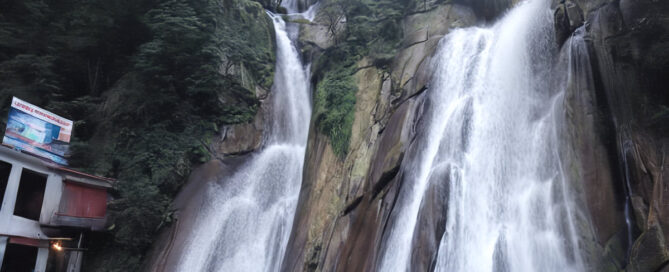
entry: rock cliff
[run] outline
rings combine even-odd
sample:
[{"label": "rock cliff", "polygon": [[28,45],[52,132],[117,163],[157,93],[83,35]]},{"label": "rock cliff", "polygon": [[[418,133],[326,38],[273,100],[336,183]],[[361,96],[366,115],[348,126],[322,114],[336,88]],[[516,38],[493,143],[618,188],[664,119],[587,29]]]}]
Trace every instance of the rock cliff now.
[{"label": "rock cliff", "polygon": [[[592,162],[584,163],[591,169],[585,169],[583,182],[586,197],[600,245],[611,251],[616,244],[626,249],[618,254],[619,263],[608,268],[613,271],[624,268],[628,271],[657,271],[664,268],[669,257],[667,253],[667,202],[665,195],[669,180],[666,175],[667,129],[669,122],[665,110],[669,102],[669,94],[666,90],[669,55],[666,50],[669,40],[669,4],[662,1],[569,1],[554,2],[557,41],[562,42],[582,25],[588,48],[583,54],[591,60],[592,88],[583,88],[573,94],[590,106],[580,103],[571,104],[573,109],[588,112],[588,119],[599,129],[597,145],[586,145],[592,150],[583,153]],[[579,133],[583,130],[574,129],[571,133]],[[625,219],[630,221],[629,226],[624,223]],[[581,73],[578,78],[589,76]]]},{"label": "rock cliff", "polygon": [[[661,1],[562,0],[553,2],[556,41],[564,54],[573,35],[582,35],[586,46],[572,49],[571,72],[574,78],[567,83],[565,102],[567,106],[565,135],[569,135],[571,149],[563,151],[569,155],[570,180],[575,182],[577,202],[587,208],[586,213],[579,215],[585,256],[589,269],[611,271],[656,271],[663,268],[669,259],[667,247],[668,212],[666,196],[669,180],[665,174],[667,144],[669,95],[666,91],[668,77],[669,5]],[[453,28],[469,26],[485,20],[493,20],[518,1],[428,2],[416,10],[404,13],[400,21],[402,35],[397,49],[384,67],[374,57],[365,57],[357,61],[352,74],[357,87],[350,141],[343,157],[333,150],[331,138],[317,128],[318,119],[312,120],[303,183],[293,230],[283,267],[283,271],[374,271],[377,267],[377,258],[383,249],[386,222],[393,216],[393,209],[402,180],[401,164],[406,153],[411,151],[417,127],[421,125],[422,92],[428,88],[430,58],[440,38]],[[421,206],[417,230],[414,234],[411,265],[419,271],[433,270],[435,252],[444,230],[447,189],[432,184]],[[305,55],[316,63],[323,53],[336,44],[325,28],[312,23],[302,28]],[[314,75],[324,72],[316,65]]]},{"label": "rock cliff", "polygon": [[[373,57],[365,57],[355,63],[353,78],[357,88],[350,141],[343,156],[335,155],[330,138],[317,129],[317,119],[312,120],[302,187],[294,227],[282,271],[371,271],[375,269],[377,257],[382,248],[385,225],[391,215],[402,178],[400,168],[405,152],[409,152],[415,133],[415,126],[420,125],[420,110],[424,102],[422,94],[428,87],[430,60],[440,39],[453,28],[473,25],[477,20],[473,10],[465,5],[430,1],[408,12],[399,20],[402,34],[397,50],[386,65],[378,65]],[[412,262],[417,266],[428,268],[434,260],[428,256],[434,256],[443,228],[444,191],[436,190],[433,197],[422,205],[429,206],[424,217],[425,233],[414,238],[417,244],[433,246],[422,247]],[[332,46],[334,42],[323,41],[316,43],[309,37],[328,37],[327,33],[308,33],[324,29],[308,25],[303,30],[306,44],[319,44],[317,50],[327,50],[326,46]],[[309,56],[320,56],[311,52],[305,52]]]},{"label": "rock cliff", "polygon": [[[394,215],[394,207],[404,180],[401,166],[416,148],[415,138],[423,124],[421,116],[426,103],[424,92],[429,89],[431,58],[441,38],[453,29],[493,21],[519,1],[512,0],[440,1],[404,1],[383,7],[358,3],[353,11],[341,12],[341,1],[324,0],[319,3],[322,9],[311,22],[297,18],[288,18],[300,25],[300,45],[304,59],[311,63],[315,105],[310,127],[301,191],[292,231],[281,271],[375,271],[388,234],[387,223]],[[565,88],[565,126],[561,132],[569,143],[565,145],[563,162],[573,185],[576,203],[587,209],[577,217],[583,254],[589,271],[669,271],[669,197],[663,195],[669,190],[666,154],[669,150],[669,94],[665,91],[669,83],[669,4],[655,0],[556,0],[552,3],[556,46],[561,52],[555,66],[567,68],[567,74],[557,76],[556,88]],[[198,208],[197,191],[201,181],[211,180],[230,171],[262,143],[263,110],[252,122],[224,127],[208,149],[220,159],[210,162],[195,172],[175,203],[175,208],[185,211],[176,223],[163,232],[161,240],[153,247],[165,249],[152,255],[157,269],[168,264],[170,243],[179,243],[178,228],[187,228],[188,210]],[[420,205],[416,230],[412,239],[411,266],[418,271],[433,271],[440,239],[445,231],[448,190],[445,182],[429,182],[427,194]],[[256,87],[256,94],[261,100],[268,95],[262,87]],[[231,70],[239,76],[245,73],[242,66]],[[298,1],[302,10],[312,2]]]}]

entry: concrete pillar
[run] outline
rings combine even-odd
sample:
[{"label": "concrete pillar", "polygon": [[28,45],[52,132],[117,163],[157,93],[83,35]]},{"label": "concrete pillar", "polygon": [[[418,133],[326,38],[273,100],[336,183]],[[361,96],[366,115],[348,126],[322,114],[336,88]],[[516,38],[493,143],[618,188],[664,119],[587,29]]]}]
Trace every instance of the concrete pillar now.
[{"label": "concrete pillar", "polygon": [[73,251],[70,253],[70,257],[69,259],[67,268],[66,272],[80,272],[83,256],[83,252],[79,251]]},{"label": "concrete pillar", "polygon": [[48,259],[49,249],[47,248],[38,248],[38,251],[37,258],[34,272],[45,272],[46,270],[47,263]]},{"label": "concrete pillar", "polygon": [[21,174],[23,168],[21,164],[17,163],[13,163],[12,166],[9,177],[0,213],[4,214],[13,215],[14,210],[20,181]]},{"label": "concrete pillar", "polygon": [[8,237],[4,236],[0,236],[0,266],[2,265],[4,258],[6,248],[8,241]]},{"label": "concrete pillar", "polygon": [[22,167],[21,163],[13,163],[12,168],[9,175],[7,185],[4,196],[2,206],[0,212],[0,230],[5,233],[12,227],[11,223],[16,202]]},{"label": "concrete pillar", "polygon": [[44,196],[43,203],[39,220],[41,224],[49,224],[51,220],[51,216],[58,211],[62,194],[63,189],[63,185],[61,177],[54,174],[48,174],[45,190]]}]

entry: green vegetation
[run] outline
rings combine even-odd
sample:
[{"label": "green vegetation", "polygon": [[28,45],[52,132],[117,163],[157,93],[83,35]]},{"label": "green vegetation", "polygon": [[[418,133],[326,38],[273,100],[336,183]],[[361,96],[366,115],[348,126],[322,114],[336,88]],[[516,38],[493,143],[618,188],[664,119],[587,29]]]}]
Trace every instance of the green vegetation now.
[{"label": "green vegetation", "polygon": [[[334,39],[337,47],[341,47],[355,56],[369,56],[378,61],[377,66],[382,67],[386,66],[389,59],[398,50],[402,32],[400,22],[406,13],[410,12],[411,0],[402,0],[398,1],[384,0],[377,1],[369,0],[356,1],[352,0],[330,0],[325,3],[320,11],[329,27],[329,33]],[[346,22],[342,25],[341,18],[346,18]]]},{"label": "green vegetation", "polygon": [[326,133],[330,138],[334,152],[341,157],[345,156],[348,150],[349,141],[354,118],[355,106],[357,87],[351,74],[352,69],[337,67],[340,69],[328,71],[322,80],[317,85],[314,101],[314,110],[315,122],[319,130]]},{"label": "green vegetation", "polygon": [[86,239],[90,248],[84,263],[84,271],[138,271],[144,255],[160,227],[172,221],[169,205],[193,166],[208,160],[209,156],[206,146],[220,125],[247,122],[255,115],[258,105],[254,92],[256,85],[269,90],[272,84],[274,64],[273,25],[258,2],[247,0],[70,0],[60,1],[40,0],[2,1],[0,12],[0,114],[5,119],[13,95],[75,121],[70,160],[71,166],[85,171],[119,179],[112,193],[116,198],[110,205],[109,210],[112,227],[109,232],[89,234]]},{"label": "green vegetation", "polygon": [[324,51],[314,65],[316,73],[314,75],[318,83],[315,91],[314,112],[315,123],[318,129],[330,138],[335,153],[341,157],[345,157],[348,151],[349,141],[354,117],[356,85],[352,76],[355,71],[356,62],[360,60],[365,56],[371,59],[374,65],[381,70],[389,70],[391,62],[400,47],[402,35],[401,20],[408,14],[422,11],[427,8],[424,1],[410,0],[395,1],[391,0],[324,0],[319,17],[323,18],[328,26],[328,33],[333,38],[335,45]]}]

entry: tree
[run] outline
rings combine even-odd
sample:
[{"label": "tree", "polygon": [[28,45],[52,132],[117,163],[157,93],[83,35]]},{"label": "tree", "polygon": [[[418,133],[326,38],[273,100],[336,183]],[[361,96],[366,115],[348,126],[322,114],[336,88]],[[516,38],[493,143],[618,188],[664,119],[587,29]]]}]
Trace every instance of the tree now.
[{"label": "tree", "polygon": [[329,36],[334,40],[335,46],[339,45],[339,40],[338,33],[342,26],[346,21],[345,6],[343,1],[330,1],[323,7],[321,7],[320,12],[325,19],[328,29]]}]

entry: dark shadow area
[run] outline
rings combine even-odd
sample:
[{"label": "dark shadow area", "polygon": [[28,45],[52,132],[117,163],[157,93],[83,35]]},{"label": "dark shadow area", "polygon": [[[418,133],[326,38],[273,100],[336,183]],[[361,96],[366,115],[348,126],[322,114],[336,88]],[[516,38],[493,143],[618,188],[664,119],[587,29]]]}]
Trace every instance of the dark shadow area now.
[{"label": "dark shadow area", "polygon": [[18,244],[8,243],[6,248],[4,257],[2,265],[0,272],[30,272],[34,270],[38,251],[37,247],[30,246]]},{"label": "dark shadow area", "polygon": [[25,169],[23,169],[20,181],[14,213],[15,215],[34,220],[39,220],[43,200],[45,191],[47,176],[42,174]]},{"label": "dark shadow area", "polygon": [[[49,252],[46,270],[46,272],[67,272],[68,261],[75,252],[71,251],[57,251],[50,248]],[[71,245],[65,245],[63,246],[71,247]]]}]

